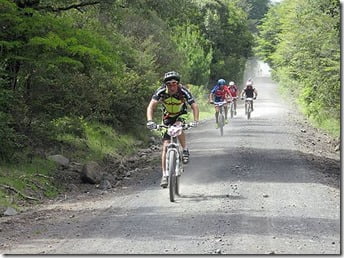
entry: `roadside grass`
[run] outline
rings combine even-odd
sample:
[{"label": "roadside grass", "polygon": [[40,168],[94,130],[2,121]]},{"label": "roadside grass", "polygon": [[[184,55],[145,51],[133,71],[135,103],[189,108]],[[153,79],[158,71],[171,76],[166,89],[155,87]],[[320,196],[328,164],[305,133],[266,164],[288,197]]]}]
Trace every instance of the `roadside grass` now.
[{"label": "roadside grass", "polygon": [[17,207],[18,203],[24,202],[28,200],[35,202],[40,200],[43,196],[50,198],[55,196],[59,193],[59,189],[56,188],[52,182],[52,177],[51,173],[56,169],[56,165],[51,161],[44,159],[35,157],[30,161],[24,161],[14,164],[8,164],[0,165],[0,207],[4,207],[8,206]]},{"label": "roadside grass", "polygon": [[318,128],[329,134],[331,136],[338,139],[340,136],[340,121],[331,117],[326,116],[322,114],[322,115],[318,113],[316,117],[314,116],[308,116],[307,113],[308,113],[305,106],[304,105],[301,100],[294,100],[289,97],[294,96],[294,92],[290,92],[290,88],[289,88],[283,84],[292,84],[290,85],[297,83],[289,80],[290,81],[284,82],[279,82],[279,86],[278,89],[281,95],[284,99],[289,101],[293,101],[293,103],[298,109],[308,120],[312,125],[313,127]]}]

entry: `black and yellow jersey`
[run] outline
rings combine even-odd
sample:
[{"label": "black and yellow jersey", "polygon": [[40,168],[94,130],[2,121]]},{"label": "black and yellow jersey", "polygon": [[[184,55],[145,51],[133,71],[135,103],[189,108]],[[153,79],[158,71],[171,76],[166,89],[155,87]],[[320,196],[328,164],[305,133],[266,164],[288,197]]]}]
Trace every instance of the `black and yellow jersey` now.
[{"label": "black and yellow jersey", "polygon": [[180,114],[186,113],[187,109],[186,102],[190,105],[192,105],[195,101],[192,95],[187,88],[186,89],[183,85],[179,85],[179,88],[176,94],[171,95],[168,93],[168,89],[166,85],[162,85],[159,89],[158,88],[154,94],[153,93],[152,99],[156,100],[162,103],[164,109],[164,113],[170,115],[168,116],[173,117]]}]

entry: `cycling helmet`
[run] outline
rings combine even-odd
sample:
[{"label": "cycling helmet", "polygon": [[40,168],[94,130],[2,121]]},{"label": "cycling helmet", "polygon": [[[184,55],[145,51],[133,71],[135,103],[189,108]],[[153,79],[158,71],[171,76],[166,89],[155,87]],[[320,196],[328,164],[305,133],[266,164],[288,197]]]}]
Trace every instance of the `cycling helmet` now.
[{"label": "cycling helmet", "polygon": [[174,71],[170,71],[170,72],[165,73],[163,81],[164,81],[164,83],[173,79],[179,82],[180,80],[180,74]]},{"label": "cycling helmet", "polygon": [[225,85],[226,83],[227,82],[223,79],[219,79],[217,83],[219,85]]},{"label": "cycling helmet", "polygon": [[250,80],[248,80],[246,84],[246,86],[252,86],[252,81]]},{"label": "cycling helmet", "polygon": [[233,86],[235,84],[232,80],[229,84],[231,86]]}]

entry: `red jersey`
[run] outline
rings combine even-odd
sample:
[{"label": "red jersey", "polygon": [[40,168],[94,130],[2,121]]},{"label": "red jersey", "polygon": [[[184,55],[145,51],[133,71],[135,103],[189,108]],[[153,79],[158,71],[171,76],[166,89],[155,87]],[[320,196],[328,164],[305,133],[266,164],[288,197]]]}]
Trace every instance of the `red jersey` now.
[{"label": "red jersey", "polygon": [[212,91],[210,92],[214,94],[215,100],[213,101],[218,102],[220,102],[225,100],[228,94],[229,96],[230,94],[230,92],[227,86],[225,84],[221,90],[220,86],[216,85],[215,85],[213,89],[211,90]]},{"label": "red jersey", "polygon": [[232,85],[230,86],[229,87],[229,91],[231,96],[233,97],[237,97],[238,95],[238,89],[236,85]]}]

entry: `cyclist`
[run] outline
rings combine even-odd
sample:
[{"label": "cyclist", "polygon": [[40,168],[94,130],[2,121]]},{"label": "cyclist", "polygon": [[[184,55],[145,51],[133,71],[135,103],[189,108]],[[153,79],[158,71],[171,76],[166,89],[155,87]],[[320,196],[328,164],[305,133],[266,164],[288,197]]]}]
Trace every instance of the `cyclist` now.
[{"label": "cyclist", "polygon": [[234,115],[238,114],[237,113],[236,111],[237,105],[237,100],[239,93],[239,92],[237,85],[233,82],[235,81],[231,81],[229,84],[229,88],[228,86],[232,99],[233,99],[234,109]]},{"label": "cyclist", "polygon": [[[214,86],[209,95],[209,103],[214,103],[215,105],[215,114],[216,124],[216,128],[219,128],[218,118],[219,114],[219,106],[215,104],[222,102],[227,102],[227,101],[230,97],[230,92],[228,88],[224,79],[219,79],[216,85]],[[226,125],[228,122],[227,118],[228,108],[226,103],[224,106],[225,120]]]},{"label": "cyclist", "polygon": [[[253,86],[253,82],[250,78],[246,83],[246,86],[241,93],[241,99],[248,98],[253,98],[254,100],[256,99],[258,94],[256,89]],[[253,100],[251,103],[252,110],[253,112]],[[246,109],[245,112],[246,114]]]},{"label": "cyclist", "polygon": [[[163,107],[163,124],[168,125],[184,123],[187,115],[187,103],[189,104],[193,112],[193,126],[197,126],[199,118],[199,108],[190,91],[180,83],[180,74],[174,71],[165,73],[162,86],[155,91],[147,108],[146,112],[147,120],[147,128],[151,130],[156,128],[157,126],[153,119],[153,115],[159,103],[161,103]],[[162,168],[162,177],[160,185],[161,187],[166,188],[168,184],[168,174],[166,166],[166,146],[168,145],[170,138],[165,131],[163,135],[163,144],[161,160]],[[179,142],[183,149],[183,160],[188,163],[189,157],[189,151],[187,147],[184,131],[178,138]]]}]

